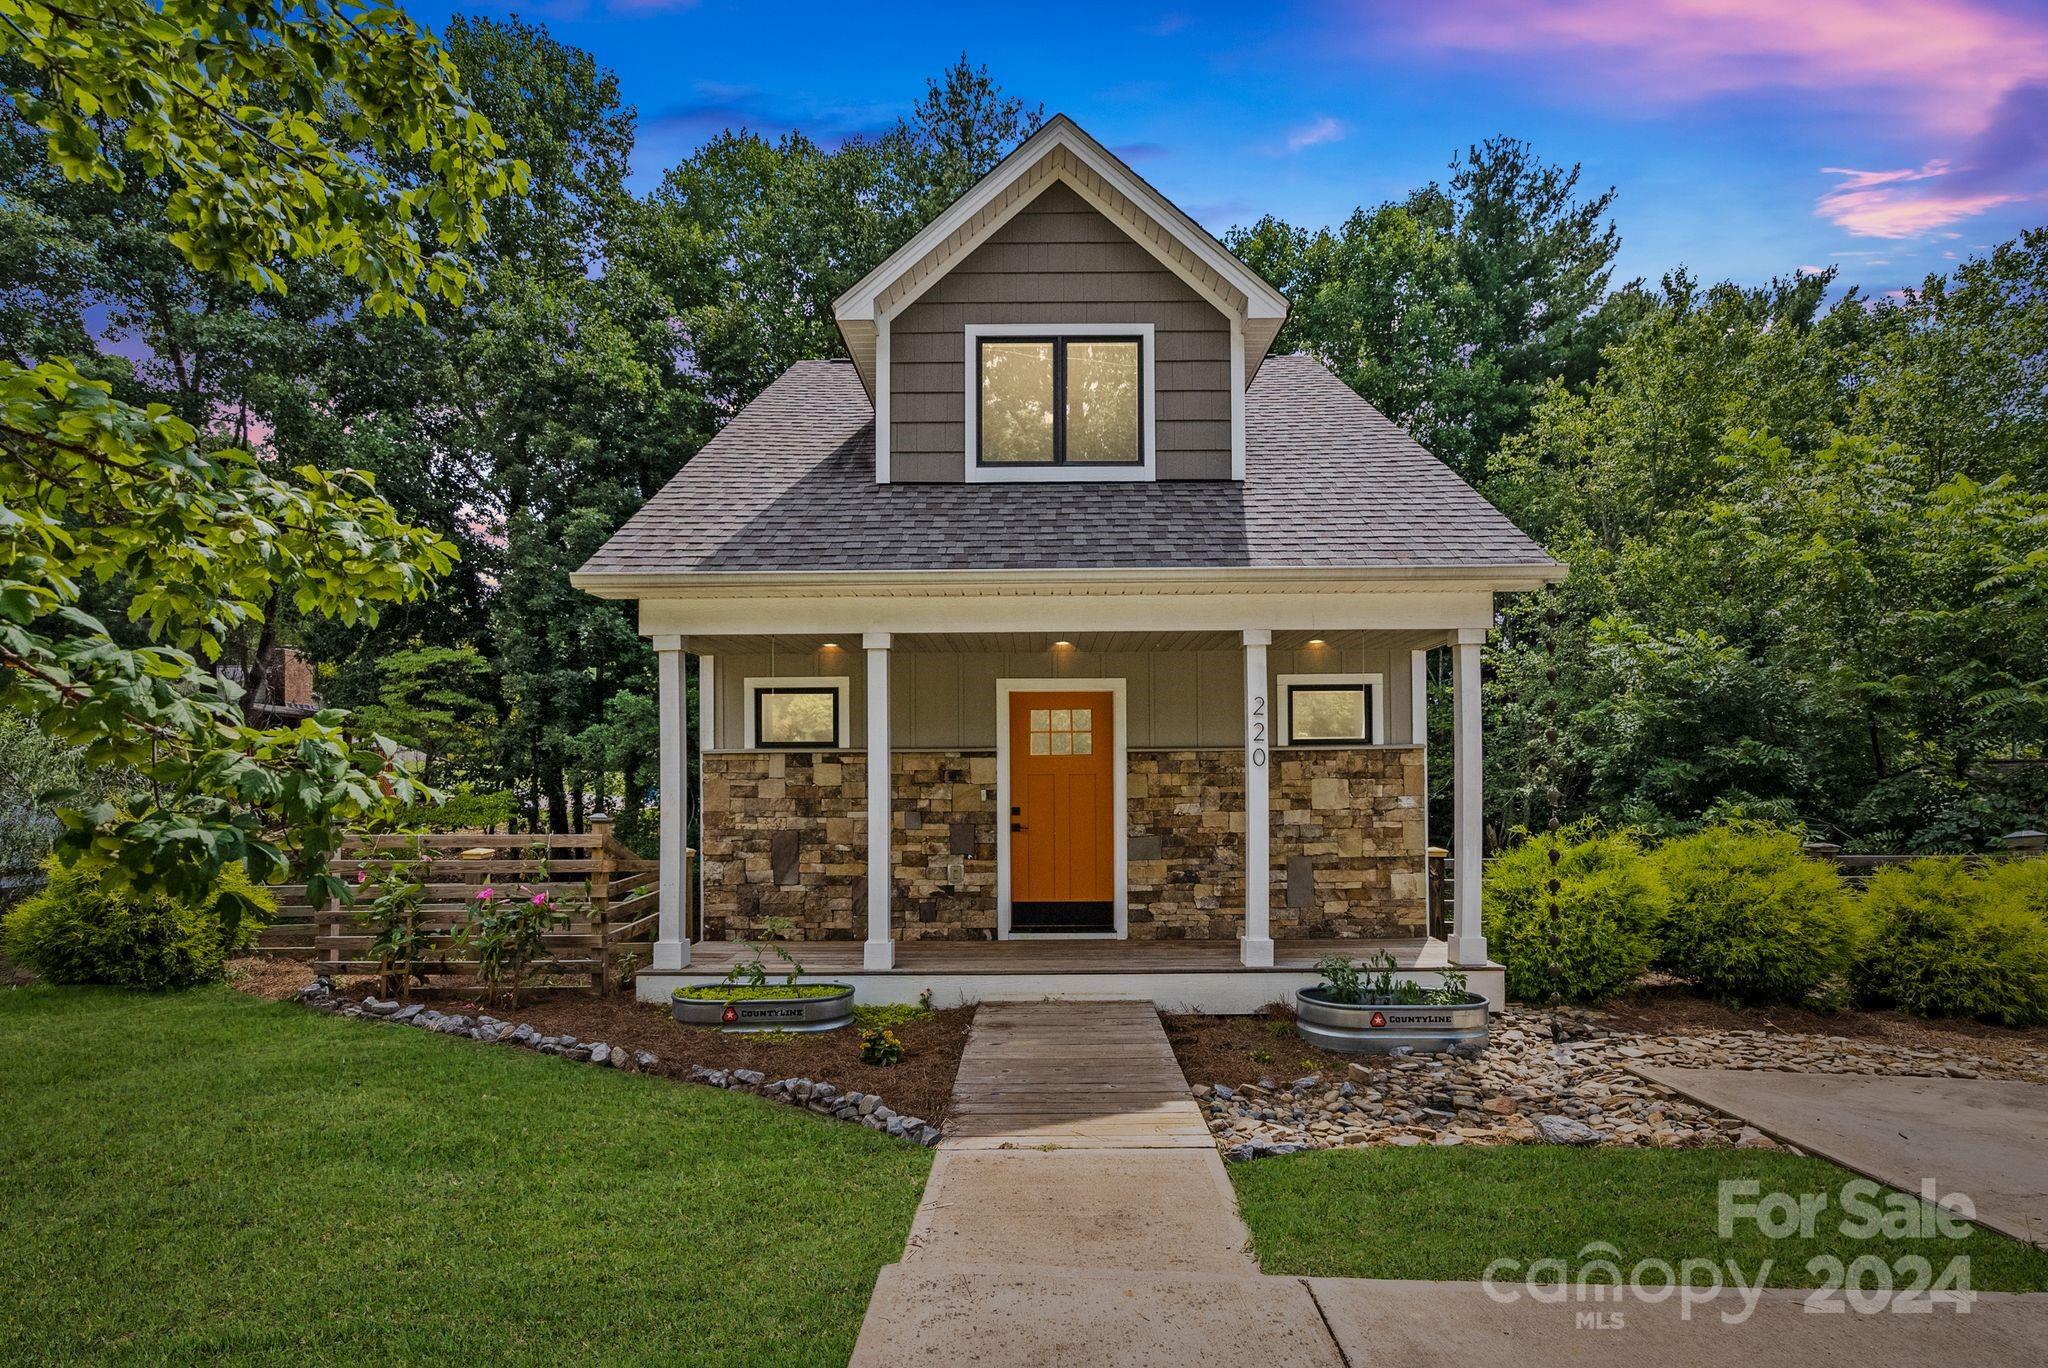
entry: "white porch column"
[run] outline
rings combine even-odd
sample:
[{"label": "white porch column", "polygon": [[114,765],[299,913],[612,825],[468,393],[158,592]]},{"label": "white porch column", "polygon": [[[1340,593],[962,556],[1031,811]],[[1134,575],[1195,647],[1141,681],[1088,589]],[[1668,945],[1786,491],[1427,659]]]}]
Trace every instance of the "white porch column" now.
[{"label": "white porch column", "polygon": [[892,860],[891,745],[889,677],[891,634],[871,631],[863,635],[867,667],[866,707],[867,733],[867,932],[862,961],[867,970],[885,970],[893,967],[893,943],[891,925]]},{"label": "white porch column", "polygon": [[680,635],[656,635],[652,640],[657,656],[659,732],[658,772],[659,794],[658,910],[657,939],[652,949],[651,968],[658,970],[682,969],[690,963],[690,946],[685,934],[686,794],[686,751],[688,723],[683,675],[683,644]]},{"label": "white porch column", "polygon": [[1459,966],[1483,966],[1489,961],[1481,919],[1483,847],[1483,765],[1481,719],[1481,653],[1486,634],[1485,629],[1459,629],[1454,647],[1455,752],[1454,757],[1454,929],[1449,958]]},{"label": "white porch column", "polygon": [[1410,700],[1411,704],[1410,742],[1424,749],[1423,781],[1421,825],[1425,851],[1430,845],[1427,747],[1428,743],[1428,649],[1411,650]]},{"label": "white porch column", "polygon": [[1244,629],[1246,736],[1245,867],[1245,926],[1241,946],[1242,962],[1249,967],[1272,967],[1276,950],[1270,934],[1270,759],[1272,710],[1268,693],[1268,651],[1272,632],[1264,629]]}]

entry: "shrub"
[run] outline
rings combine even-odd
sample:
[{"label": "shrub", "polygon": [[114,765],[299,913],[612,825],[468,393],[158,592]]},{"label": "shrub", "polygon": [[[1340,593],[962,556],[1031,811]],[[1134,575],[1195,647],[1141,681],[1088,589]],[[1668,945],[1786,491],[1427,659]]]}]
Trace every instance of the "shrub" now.
[{"label": "shrub", "polygon": [[277,906],[269,894],[251,883],[239,865],[225,868],[204,902],[192,903],[161,894],[138,896],[130,889],[103,883],[94,870],[62,866],[53,858],[43,864],[48,883],[6,917],[0,936],[8,957],[54,983],[174,988],[219,978],[226,958],[246,951]]},{"label": "shrub", "polygon": [[1561,855],[1555,868],[1559,886],[1559,991],[1566,1002],[1602,1000],[1631,985],[1650,966],[1653,950],[1651,931],[1663,909],[1663,895],[1647,857],[1629,837],[1582,827],[1528,840],[1488,862],[1483,892],[1484,922],[1492,953],[1506,967],[1508,995],[1522,1001],[1547,1001],[1551,988],[1547,881],[1553,876],[1549,853],[1554,844]]},{"label": "shrub", "polygon": [[1855,975],[1858,1000],[1870,1006],[1895,1006],[1918,1015],[1972,1017],[2013,1026],[2048,1023],[2048,920],[2040,911],[2043,873],[2009,866],[1974,875],[1959,859],[1936,857],[1882,870],[1871,877],[1859,902],[1870,932]]},{"label": "shrub", "polygon": [[1799,1004],[1843,978],[1856,950],[1850,899],[1833,864],[1806,856],[1790,831],[1743,825],[1712,828],[1668,842],[1655,853],[1655,865],[1669,903],[1656,929],[1658,966],[1711,995],[1744,1002]]}]

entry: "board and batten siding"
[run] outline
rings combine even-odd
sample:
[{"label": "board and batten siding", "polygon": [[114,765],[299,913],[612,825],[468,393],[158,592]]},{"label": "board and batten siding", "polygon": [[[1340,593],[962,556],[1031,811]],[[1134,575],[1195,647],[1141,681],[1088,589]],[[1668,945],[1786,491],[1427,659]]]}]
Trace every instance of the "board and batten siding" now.
[{"label": "board and batten siding", "polygon": [[[997,735],[996,684],[999,679],[1125,679],[1130,749],[1241,747],[1244,739],[1242,651],[1098,652],[1082,651],[1007,653],[959,654],[891,651],[892,747],[897,750],[985,750],[995,748]],[[801,654],[717,656],[714,670],[716,750],[742,747],[745,678],[845,676],[850,682],[847,733],[853,750],[864,746],[866,677],[860,651],[843,650]],[[1410,653],[1365,647],[1270,651],[1269,675],[1375,673],[1384,676],[1386,743],[1410,744]]]},{"label": "board and batten siding", "polygon": [[970,454],[965,451],[965,328],[970,324],[1150,324],[1154,327],[1157,478],[1225,480],[1231,478],[1230,329],[1224,314],[1064,183],[1055,182],[1028,204],[890,323],[890,478],[901,482],[964,482]]}]

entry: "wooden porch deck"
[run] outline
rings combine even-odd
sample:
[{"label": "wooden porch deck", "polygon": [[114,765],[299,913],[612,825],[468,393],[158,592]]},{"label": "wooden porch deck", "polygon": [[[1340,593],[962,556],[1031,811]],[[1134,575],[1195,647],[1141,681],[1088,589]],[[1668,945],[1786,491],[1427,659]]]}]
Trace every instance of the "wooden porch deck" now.
[{"label": "wooden porch deck", "polygon": [[[784,945],[809,974],[977,975],[1246,973],[1236,940],[1138,940],[1021,938],[994,942],[912,940],[896,942],[895,968],[885,971],[863,971],[860,941],[795,942]],[[1308,972],[1324,955],[1343,954],[1355,959],[1391,952],[1400,969],[1442,969],[1449,963],[1445,941],[1412,937],[1408,939],[1319,939],[1276,942],[1274,972]],[[698,942],[691,947],[691,964],[680,975],[718,977],[753,953],[739,942]],[[778,964],[771,952],[763,959],[773,975]]]}]

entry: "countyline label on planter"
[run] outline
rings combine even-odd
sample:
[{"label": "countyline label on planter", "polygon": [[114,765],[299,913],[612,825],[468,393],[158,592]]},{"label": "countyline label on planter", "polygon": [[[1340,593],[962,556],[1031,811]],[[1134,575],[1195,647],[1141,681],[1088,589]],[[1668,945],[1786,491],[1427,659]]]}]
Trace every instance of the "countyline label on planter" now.
[{"label": "countyline label on planter", "polygon": [[801,1002],[779,1003],[743,1003],[737,1005],[738,1021],[744,1023],[801,1020],[805,1014]]}]

